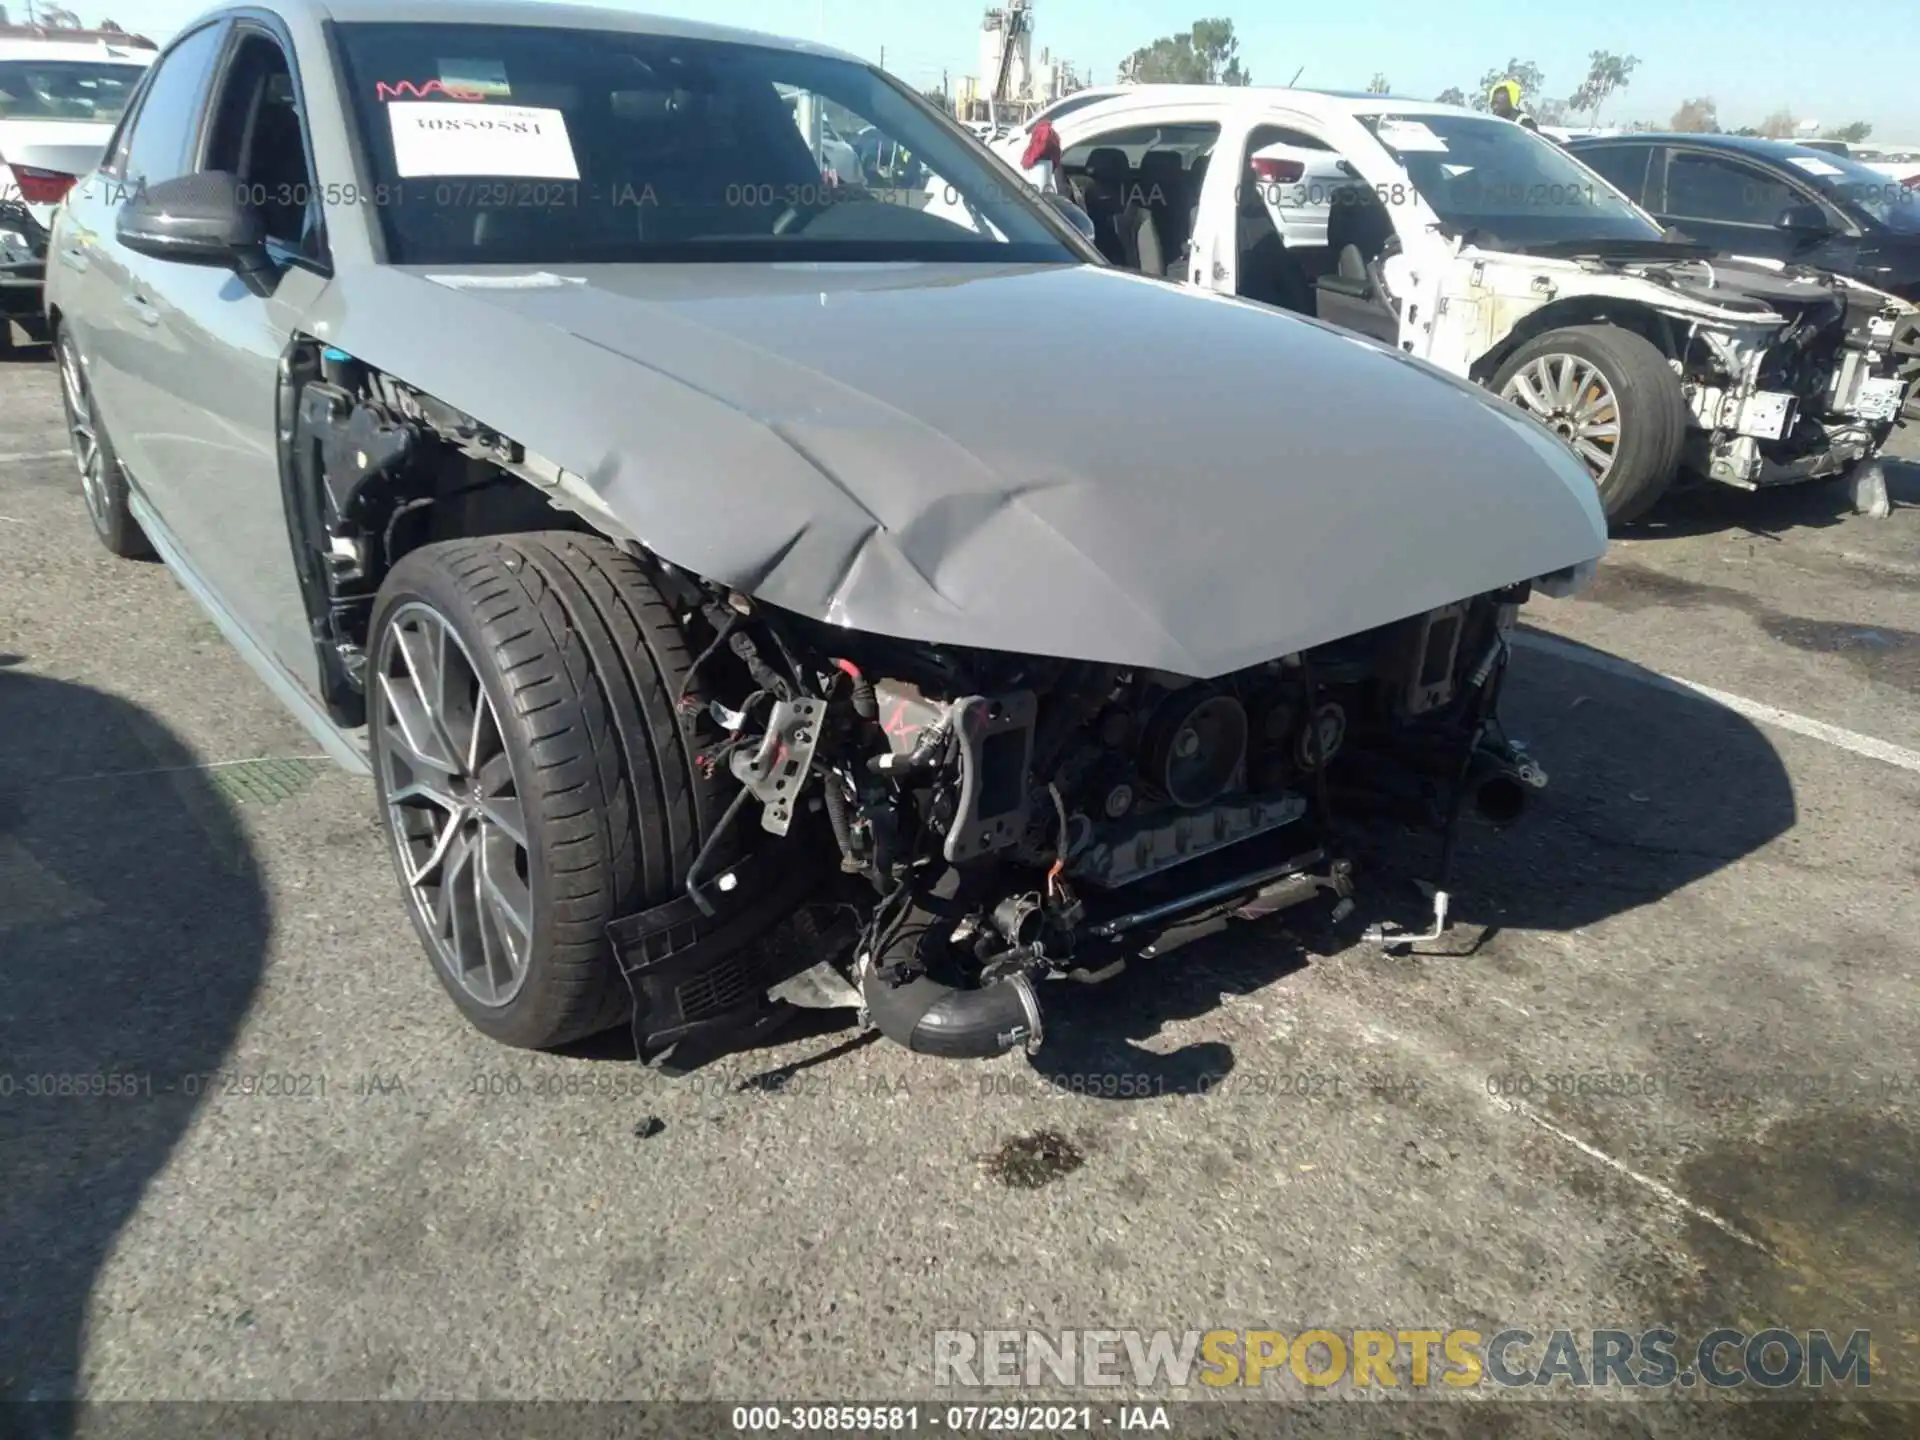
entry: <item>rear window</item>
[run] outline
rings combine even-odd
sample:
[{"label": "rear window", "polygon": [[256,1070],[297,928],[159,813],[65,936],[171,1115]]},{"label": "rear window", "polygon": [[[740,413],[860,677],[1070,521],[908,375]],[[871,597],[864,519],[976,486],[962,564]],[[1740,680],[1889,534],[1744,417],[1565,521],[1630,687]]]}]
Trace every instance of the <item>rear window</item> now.
[{"label": "rear window", "polygon": [[917,97],[865,64],[777,48],[662,35],[552,27],[367,23],[332,27],[391,263],[407,264],[526,264],[771,261],[906,261],[1079,262],[1068,227],[1022,183]]},{"label": "rear window", "polygon": [[82,61],[17,59],[0,61],[0,119],[66,120],[111,123],[120,118],[146,67],[127,63]]}]

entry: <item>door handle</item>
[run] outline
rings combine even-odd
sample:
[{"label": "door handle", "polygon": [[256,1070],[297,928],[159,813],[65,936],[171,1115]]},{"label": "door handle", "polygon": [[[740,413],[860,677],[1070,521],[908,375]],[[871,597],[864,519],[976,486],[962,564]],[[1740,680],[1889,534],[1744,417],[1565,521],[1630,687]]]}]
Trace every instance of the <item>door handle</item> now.
[{"label": "door handle", "polygon": [[124,303],[145,325],[154,326],[159,323],[159,314],[150,301],[144,296],[137,293],[132,293],[125,296]]}]

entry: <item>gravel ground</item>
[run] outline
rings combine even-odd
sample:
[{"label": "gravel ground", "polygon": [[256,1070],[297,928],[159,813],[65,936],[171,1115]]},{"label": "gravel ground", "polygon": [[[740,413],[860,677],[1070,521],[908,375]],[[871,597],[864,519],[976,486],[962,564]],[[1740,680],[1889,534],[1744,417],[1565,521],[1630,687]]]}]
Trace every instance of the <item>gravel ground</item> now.
[{"label": "gravel ground", "polygon": [[[6,1396],[229,1400],[932,1398],[935,1330],[1437,1328],[1871,1329],[1879,1397],[1920,1393],[1920,1060],[1912,1045],[1919,984],[1920,464],[1898,471],[1891,520],[1854,518],[1828,492],[1684,499],[1614,550],[1585,598],[1537,603],[1507,712],[1554,782],[1522,830],[1469,837],[1452,935],[1396,959],[1310,920],[1242,929],[1050,1005],[1055,1028],[1041,1057],[957,1067],[824,1026],[677,1083],[652,1076],[608,1043],[548,1057],[498,1049],[459,1022],[407,930],[364,781],[330,767],[161,566],[115,561],[95,544],[64,458],[53,368],[31,352],[0,369],[0,1070],[0,1367]],[[130,1095],[29,1096],[27,1076],[126,1076]],[[1629,1093],[1581,1093],[1555,1076],[1627,1076]],[[1703,1408],[1666,1406],[1642,1433],[1677,1433]],[[1419,899],[1389,887],[1370,898],[1414,920]],[[1659,678],[1663,674],[1749,701],[1731,708]],[[1850,1409],[1851,1423],[1897,1435],[1898,1424]]]}]

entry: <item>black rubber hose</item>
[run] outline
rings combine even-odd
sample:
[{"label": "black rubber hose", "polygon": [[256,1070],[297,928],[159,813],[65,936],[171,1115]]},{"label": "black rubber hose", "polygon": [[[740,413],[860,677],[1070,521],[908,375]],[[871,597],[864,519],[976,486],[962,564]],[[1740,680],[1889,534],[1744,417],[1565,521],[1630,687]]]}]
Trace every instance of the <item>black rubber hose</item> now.
[{"label": "black rubber hose", "polygon": [[969,991],[943,984],[922,972],[900,984],[891,979],[897,967],[917,965],[917,952],[939,924],[931,914],[916,907],[874,956],[861,984],[862,996],[872,1023],[888,1038],[918,1053],[952,1059],[990,1059],[1041,1039],[1043,1033],[1038,1002],[1028,978],[1021,974]]},{"label": "black rubber hose", "polygon": [[822,776],[822,794],[827,815],[834,835],[844,860],[850,865],[858,863],[854,851],[854,837],[847,797],[837,774],[829,772]]}]

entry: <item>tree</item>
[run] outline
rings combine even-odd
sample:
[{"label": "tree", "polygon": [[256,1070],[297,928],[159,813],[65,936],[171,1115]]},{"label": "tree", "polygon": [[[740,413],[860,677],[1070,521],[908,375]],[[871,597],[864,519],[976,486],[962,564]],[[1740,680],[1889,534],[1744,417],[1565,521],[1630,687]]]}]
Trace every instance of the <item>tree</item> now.
[{"label": "tree", "polygon": [[1783,107],[1768,115],[1760,124],[1760,133],[1767,138],[1779,139],[1790,138],[1797,133],[1798,123],[1790,109]]},{"label": "tree", "polygon": [[1859,143],[1866,140],[1873,129],[1869,122],[1855,121],[1845,125],[1832,128],[1826,131],[1825,138],[1838,140],[1849,143]]},{"label": "tree", "polygon": [[1524,101],[1538,97],[1543,89],[1544,77],[1540,67],[1535,62],[1510,59],[1505,68],[1489,70],[1482,76],[1477,91],[1470,100],[1471,107],[1482,112],[1490,109],[1489,93],[1495,85],[1504,80],[1513,80],[1519,84]]},{"label": "tree", "polygon": [[75,12],[64,7],[55,5],[46,7],[38,11],[39,23],[49,28],[70,29],[83,29],[81,20]]},{"label": "tree", "polygon": [[1587,112],[1591,121],[1597,121],[1600,108],[1611,95],[1628,85],[1631,74],[1641,62],[1638,57],[1617,55],[1603,50],[1590,51],[1590,70],[1566,102],[1568,110]]},{"label": "tree", "polygon": [[1374,94],[1386,94],[1390,93],[1389,81],[1383,72],[1375,72],[1367,87],[1367,93]]},{"label": "tree", "polygon": [[1698,133],[1715,133],[1720,130],[1716,103],[1712,97],[1700,97],[1683,101],[1673,114],[1669,128],[1677,132]]},{"label": "tree", "polygon": [[1434,98],[1436,103],[1463,106],[1468,103],[1467,97],[1459,87],[1449,87]]},{"label": "tree", "polygon": [[1248,85],[1252,77],[1239,58],[1231,19],[1212,19],[1196,21],[1191,30],[1159,39],[1133,52],[1120,66],[1119,79],[1123,84],[1166,83]]}]

